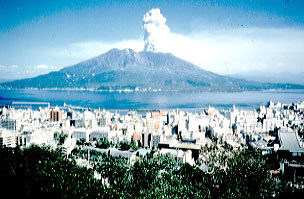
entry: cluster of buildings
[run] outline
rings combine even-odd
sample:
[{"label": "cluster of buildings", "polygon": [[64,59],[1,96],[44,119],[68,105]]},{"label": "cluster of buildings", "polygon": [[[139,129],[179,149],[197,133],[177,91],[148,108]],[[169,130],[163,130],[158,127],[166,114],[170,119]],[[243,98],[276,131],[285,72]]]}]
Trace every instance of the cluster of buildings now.
[{"label": "cluster of buildings", "polygon": [[301,166],[304,152],[304,140],[298,132],[299,126],[303,126],[304,114],[304,102],[289,104],[274,103],[270,101],[265,106],[261,106],[255,110],[245,110],[234,107],[228,110],[220,110],[209,107],[197,113],[180,110],[163,110],[148,112],[129,111],[124,114],[97,109],[77,109],[70,106],[58,107],[44,107],[37,110],[2,106],[0,110],[0,147],[14,147],[18,145],[24,147],[34,144],[55,146],[54,133],[64,133],[68,137],[64,144],[66,153],[70,153],[75,145],[76,141],[82,140],[88,143],[98,140],[107,140],[115,144],[124,141],[135,142],[138,147],[149,149],[157,149],[159,153],[170,153],[184,162],[192,164],[201,157],[200,151],[201,147],[214,141],[220,145],[225,144],[232,148],[255,148],[263,154],[269,154],[278,153],[282,159],[283,164],[282,169],[292,165]]}]

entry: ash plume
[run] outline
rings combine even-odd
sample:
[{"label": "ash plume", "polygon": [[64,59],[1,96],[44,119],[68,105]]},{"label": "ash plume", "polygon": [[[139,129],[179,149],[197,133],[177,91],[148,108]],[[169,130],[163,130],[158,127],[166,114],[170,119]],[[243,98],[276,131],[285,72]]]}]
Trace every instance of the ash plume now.
[{"label": "ash plume", "polygon": [[170,29],[166,24],[167,19],[160,13],[160,9],[158,8],[154,8],[149,11],[144,15],[143,19],[144,39],[145,46],[144,47],[144,51],[158,52],[163,51],[163,48],[168,37],[170,32]]}]

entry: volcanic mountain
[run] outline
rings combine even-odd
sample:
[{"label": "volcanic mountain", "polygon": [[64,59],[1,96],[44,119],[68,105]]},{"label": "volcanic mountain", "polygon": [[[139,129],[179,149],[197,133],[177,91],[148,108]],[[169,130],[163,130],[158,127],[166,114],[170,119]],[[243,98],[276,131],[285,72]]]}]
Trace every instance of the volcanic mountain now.
[{"label": "volcanic mountain", "polygon": [[127,89],[143,91],[150,90],[175,91],[239,91],[250,90],[273,89],[304,89],[303,85],[283,84],[274,84],[253,82],[221,75],[206,71],[195,65],[176,57],[170,53],[136,52],[130,49],[119,50],[113,49],[106,53],[91,59],[72,66],[66,67],[58,71],[52,72],[32,78],[25,79],[2,83],[0,85],[1,88],[14,89],[39,88],[37,89],[82,89],[105,90],[116,90]]}]

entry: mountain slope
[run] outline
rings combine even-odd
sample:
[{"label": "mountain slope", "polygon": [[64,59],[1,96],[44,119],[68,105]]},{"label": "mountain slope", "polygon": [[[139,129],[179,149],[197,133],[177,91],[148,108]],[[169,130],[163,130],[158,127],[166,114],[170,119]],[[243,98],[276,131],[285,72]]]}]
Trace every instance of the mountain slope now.
[{"label": "mountain slope", "polygon": [[272,84],[252,82],[235,78],[218,75],[214,73],[206,71],[190,63],[176,57],[168,53],[141,52],[137,53],[130,49],[119,50],[113,49],[99,56],[72,66],[66,67],[58,71],[38,76],[34,78],[13,81],[0,84],[2,88],[48,88],[77,89],[82,88],[86,89],[105,90],[130,89],[147,90],[152,89],[190,91],[237,91],[250,90],[288,88],[296,89],[299,88],[303,89],[304,86],[288,84]]}]

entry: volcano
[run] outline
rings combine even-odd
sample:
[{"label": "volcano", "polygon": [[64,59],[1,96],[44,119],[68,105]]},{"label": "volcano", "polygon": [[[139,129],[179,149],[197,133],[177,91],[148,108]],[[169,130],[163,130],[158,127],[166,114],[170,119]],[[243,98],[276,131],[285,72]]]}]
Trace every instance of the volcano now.
[{"label": "volcano", "polygon": [[62,68],[61,70],[52,72],[32,78],[25,79],[1,83],[0,86],[5,89],[27,89],[31,88],[44,89],[81,89],[109,91],[116,90],[153,91],[189,91],[193,92],[200,91],[247,91],[267,89],[304,89],[303,85],[287,84],[261,83],[216,74],[205,70],[193,64],[179,58],[169,53],[157,53],[144,51],[142,52],[136,52],[131,49],[126,49],[122,50],[116,49],[112,49],[104,54],[68,67]]}]

